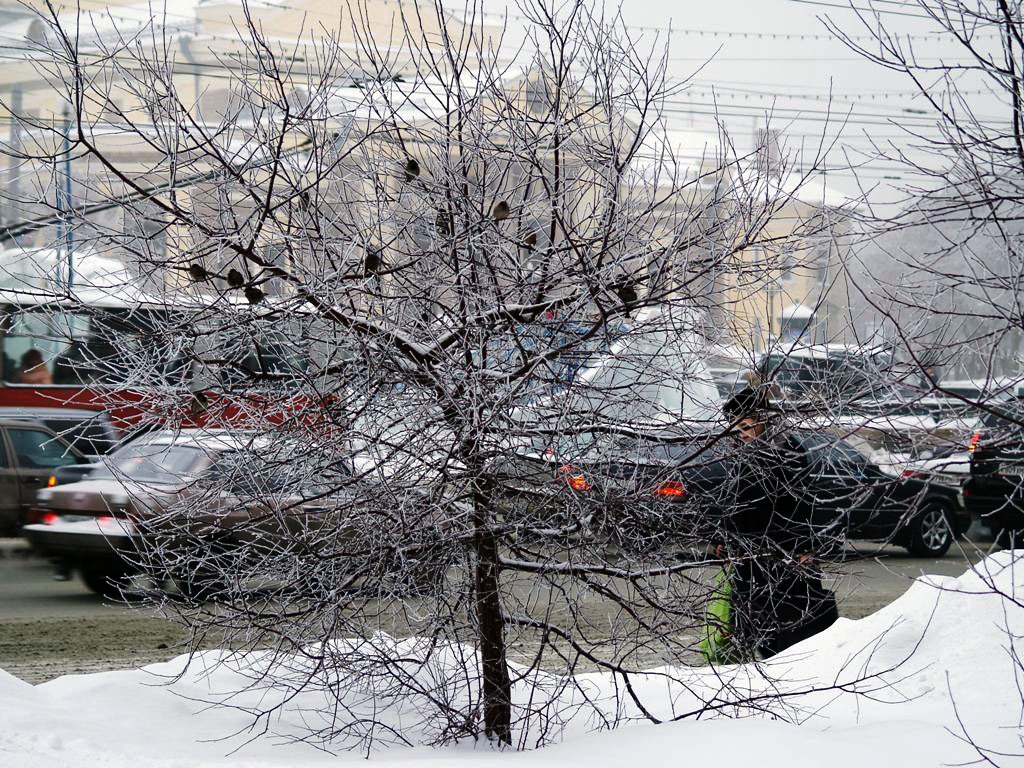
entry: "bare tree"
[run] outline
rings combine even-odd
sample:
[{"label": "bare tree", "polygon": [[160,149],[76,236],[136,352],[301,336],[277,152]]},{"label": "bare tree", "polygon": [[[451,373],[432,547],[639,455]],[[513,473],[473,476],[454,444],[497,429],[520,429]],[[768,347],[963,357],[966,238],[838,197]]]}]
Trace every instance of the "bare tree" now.
[{"label": "bare tree", "polygon": [[[897,214],[878,217],[870,223],[863,262],[861,301],[875,309],[909,362],[920,393],[947,397],[980,428],[972,442],[971,475],[964,489],[969,501],[1006,534],[1024,525],[1012,457],[1020,451],[1022,356],[1021,280],[1024,275],[1020,219],[1024,142],[1022,119],[1022,56],[1024,52],[1024,10],[1019,2],[968,0],[921,1],[904,5],[938,33],[948,48],[940,59],[926,57],[908,36],[897,33],[883,3],[860,3],[854,11],[871,44],[863,44],[850,27],[826,18],[825,24],[856,52],[875,63],[909,78],[938,130],[907,133],[907,141],[875,147],[878,156],[900,163],[914,182],[906,185],[904,202]],[[962,737],[978,751],[979,762],[995,765],[1013,756],[972,739],[972,724],[961,721]],[[1021,668],[1013,631],[1007,626],[1009,674],[1018,680]],[[948,382],[959,374],[975,378],[980,384],[974,391],[954,389]],[[992,579],[985,577],[994,592],[1019,605],[1017,597],[1000,593]],[[1007,474],[999,482],[996,469]]]},{"label": "bare tree", "polygon": [[951,1],[913,4],[944,38],[957,46],[952,62],[921,58],[910,41],[891,29],[884,12],[870,4],[857,15],[879,46],[860,46],[850,31],[825,20],[833,31],[869,60],[907,76],[936,118],[937,133],[908,134],[906,143],[875,146],[878,156],[905,165],[910,179],[899,213],[876,217],[868,247],[885,254],[866,254],[864,267],[878,279],[865,281],[869,301],[889,319],[890,329],[928,379],[926,389],[944,394],[935,374],[940,369],[948,374],[962,373],[993,379],[1020,371],[1021,315],[1018,300],[1021,272],[1017,202],[1021,176],[1020,93],[1020,4]]},{"label": "bare tree", "polygon": [[[523,747],[551,739],[569,714],[585,709],[600,727],[634,716],[659,721],[737,705],[756,710],[795,696],[794,691],[752,695],[741,686],[693,709],[654,712],[632,683],[642,669],[693,658],[709,592],[710,542],[728,542],[735,559],[767,556],[733,529],[728,431],[704,365],[707,308],[727,306],[727,285],[750,280],[749,251],[769,253],[754,269],[770,271],[781,241],[819,233],[817,218],[780,236],[767,226],[794,190],[723,150],[683,161],[665,127],[666,100],[683,87],[667,84],[665,51],[578,3],[525,2],[526,42],[511,51],[471,3],[457,21],[440,4],[404,6],[385,31],[366,6],[346,8],[347,33],[287,49],[250,17],[231,47],[206,62],[223,73],[220,101],[181,78],[177,39],[152,32],[83,43],[53,8],[38,65],[70,105],[69,149],[80,168],[81,205],[60,213],[81,229],[77,248],[123,256],[144,279],[135,300],[162,310],[116,349],[83,349],[88,364],[111,383],[108,408],[130,389],[143,426],[177,429],[208,471],[167,493],[162,483],[113,465],[129,484],[137,545],[129,564],[179,589],[154,598],[192,630],[192,644],[259,650],[279,668],[253,666],[252,684],[295,693],[323,686],[339,706],[310,723],[312,741],[402,739],[402,726],[375,714],[386,703],[399,703],[440,742],[478,735]],[[52,125],[26,121],[39,140],[25,162],[58,168],[67,156]],[[609,672],[624,691],[613,707],[594,701],[580,670]],[[144,441],[137,465],[166,463],[168,448]],[[836,686],[874,686],[881,671],[864,668]],[[280,699],[253,715],[268,722]],[[53,223],[44,215],[17,232]],[[103,139],[113,130],[120,154]]]}]

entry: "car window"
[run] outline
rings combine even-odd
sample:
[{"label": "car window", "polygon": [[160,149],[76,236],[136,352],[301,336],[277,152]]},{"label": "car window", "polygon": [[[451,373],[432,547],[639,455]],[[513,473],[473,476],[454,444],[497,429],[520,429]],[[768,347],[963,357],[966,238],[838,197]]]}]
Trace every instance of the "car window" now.
[{"label": "car window", "polygon": [[816,396],[829,398],[844,397],[855,397],[908,398],[914,394],[910,389],[882,375],[876,363],[871,357],[852,353],[838,353],[823,357],[808,357],[773,354],[765,356],[759,363],[758,368],[764,376],[771,378],[796,397]]},{"label": "car window", "polygon": [[804,432],[793,434],[794,440],[803,450],[809,461],[814,468],[819,470],[824,469],[827,463],[828,451],[832,440],[824,435]]},{"label": "car window", "polygon": [[574,377],[573,392],[579,399],[571,407],[594,415],[598,420],[629,424],[638,417],[658,421],[680,419],[709,422],[717,418],[719,396],[707,370],[697,340],[664,329],[652,330],[640,329],[615,342],[608,354],[595,358],[579,369]]},{"label": "car window", "polygon": [[82,420],[59,418],[48,418],[43,420],[44,424],[84,454],[97,456],[105,454],[114,446],[115,442],[105,423],[96,417]]},{"label": "car window", "polygon": [[844,440],[840,439],[835,439],[832,444],[830,453],[828,459],[832,465],[838,468],[847,470],[862,471],[865,466],[868,462],[863,454]]},{"label": "car window", "polygon": [[8,450],[6,444],[6,442],[3,437],[3,430],[0,430],[0,469],[9,469],[11,466],[8,455]]},{"label": "car window", "polygon": [[828,434],[810,433],[802,433],[797,436],[797,440],[805,452],[814,470],[819,472],[826,471],[831,474],[860,474],[868,463],[863,454],[844,440]]},{"label": "car window", "polygon": [[69,450],[67,445],[52,435],[42,430],[26,428],[9,428],[8,433],[19,466],[23,468],[40,469],[50,469],[78,462],[78,457]]},{"label": "car window", "polygon": [[312,496],[326,493],[342,487],[352,480],[352,471],[342,462],[332,462],[328,465],[290,462],[281,455],[269,457],[258,452],[247,450],[233,450],[220,453],[209,470],[204,476],[213,486],[228,490],[232,494],[239,497],[262,497],[278,494]]},{"label": "car window", "polygon": [[241,496],[260,495],[270,493],[278,493],[294,485],[284,467],[271,465],[255,453],[247,451],[225,451],[218,456],[208,476],[215,482],[226,482],[231,493]]},{"label": "car window", "polygon": [[145,442],[130,444],[116,450],[105,459],[103,468],[93,471],[92,478],[112,477],[160,483],[170,483],[177,482],[193,474],[199,467],[206,455],[201,449],[193,446],[158,444]]}]

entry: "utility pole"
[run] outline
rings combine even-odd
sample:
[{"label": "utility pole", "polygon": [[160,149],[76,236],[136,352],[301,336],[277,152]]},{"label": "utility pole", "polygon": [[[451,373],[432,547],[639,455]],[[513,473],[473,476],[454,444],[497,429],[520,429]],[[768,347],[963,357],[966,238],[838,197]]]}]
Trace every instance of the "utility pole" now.
[{"label": "utility pole", "polygon": [[66,105],[64,111],[63,139],[64,153],[64,174],[65,222],[64,227],[66,264],[67,268],[67,289],[69,293],[74,289],[74,236],[71,217],[73,208],[70,143],[70,112]]},{"label": "utility pole", "polygon": [[13,116],[19,116],[23,114],[22,101],[22,89],[20,85],[13,85],[11,95],[11,131],[10,144],[11,152],[9,156],[7,174],[8,180],[6,193],[8,213],[3,222],[7,226],[19,222],[21,218],[19,173],[19,157],[22,151],[21,132],[21,123]]}]

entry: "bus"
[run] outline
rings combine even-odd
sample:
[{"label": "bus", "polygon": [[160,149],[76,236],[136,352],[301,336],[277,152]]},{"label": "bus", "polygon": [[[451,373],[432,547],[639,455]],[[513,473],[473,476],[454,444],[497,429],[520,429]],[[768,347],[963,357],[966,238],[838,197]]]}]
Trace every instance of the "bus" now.
[{"label": "bus", "polygon": [[[311,361],[284,338],[295,329],[269,306],[264,310],[269,322],[234,325],[209,311],[211,304],[182,294],[163,297],[147,294],[117,261],[104,257],[78,257],[77,283],[68,291],[54,266],[60,254],[45,252],[20,253],[17,260],[0,253],[0,406],[30,409],[62,407],[106,411],[117,429],[126,433],[148,419],[149,426],[172,424],[182,426],[228,421],[239,411],[228,402],[232,389],[245,387],[250,374],[276,374],[282,381],[306,371]],[[215,370],[196,361],[206,358],[216,362]]]}]

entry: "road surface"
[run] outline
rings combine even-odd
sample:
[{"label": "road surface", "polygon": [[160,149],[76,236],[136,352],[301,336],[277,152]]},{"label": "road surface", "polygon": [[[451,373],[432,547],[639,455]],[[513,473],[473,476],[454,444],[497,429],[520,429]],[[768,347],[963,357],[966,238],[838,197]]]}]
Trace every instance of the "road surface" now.
[{"label": "road surface", "polygon": [[[15,541],[6,541],[0,548],[0,668],[34,684],[65,674],[131,667],[169,659],[178,654],[184,634],[177,626],[142,609],[112,604],[90,593],[79,580],[55,581],[52,568],[43,560],[31,556]],[[987,545],[964,542],[941,559],[914,559],[895,546],[860,545],[856,554],[836,570],[832,585],[837,594],[841,614],[848,618],[862,618],[895,599],[921,574],[960,575],[970,562],[983,558]]]}]

